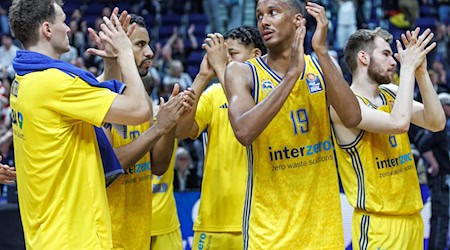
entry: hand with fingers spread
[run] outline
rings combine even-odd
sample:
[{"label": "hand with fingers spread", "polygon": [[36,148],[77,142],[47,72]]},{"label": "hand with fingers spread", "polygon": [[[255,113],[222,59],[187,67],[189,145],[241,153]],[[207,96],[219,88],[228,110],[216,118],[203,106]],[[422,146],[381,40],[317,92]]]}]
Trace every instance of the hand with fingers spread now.
[{"label": "hand with fingers spread", "polygon": [[325,8],[322,6],[312,2],[308,2],[305,8],[308,13],[309,14],[314,17],[317,23],[316,29],[312,38],[312,44],[313,50],[317,53],[328,53],[327,42],[327,34],[329,22],[325,12]]},{"label": "hand with fingers spread", "polygon": [[[88,53],[96,55],[107,58],[113,58],[117,57],[125,52],[130,53],[132,57],[133,55],[131,47],[132,46],[127,34],[124,30],[121,23],[116,15],[112,15],[110,19],[106,17],[103,17],[104,23],[100,26],[102,30],[98,35],[102,44],[104,45],[104,49],[95,49],[91,48],[87,50]],[[92,35],[93,31],[89,31]]]},{"label": "hand with fingers spread", "polygon": [[226,67],[229,61],[228,47],[225,41],[223,36],[219,33],[212,34],[208,34],[207,37],[201,47],[206,50],[209,64],[214,70],[218,77],[223,75]]},{"label": "hand with fingers spread", "polygon": [[[415,70],[421,65],[426,58],[426,56],[430,51],[436,47],[436,43],[434,42],[429,45],[434,35],[430,29],[425,30],[419,37],[420,28],[416,28],[413,32],[407,31],[406,34],[401,35],[402,43],[398,40],[396,41],[398,53],[394,55],[396,59],[400,62],[402,66],[412,66]],[[405,47],[403,50],[402,42]]]}]

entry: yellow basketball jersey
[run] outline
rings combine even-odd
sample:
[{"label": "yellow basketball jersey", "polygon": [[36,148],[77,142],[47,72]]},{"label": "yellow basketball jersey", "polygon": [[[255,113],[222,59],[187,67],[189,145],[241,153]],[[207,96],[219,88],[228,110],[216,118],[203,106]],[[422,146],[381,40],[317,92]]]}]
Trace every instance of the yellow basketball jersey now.
[{"label": "yellow basketball jersey", "polygon": [[16,77],[11,86],[11,112],[19,202],[25,240],[27,249],[108,249],[112,247],[111,234],[111,222],[105,188],[104,172],[93,125],[100,126],[117,94],[103,88],[93,87],[80,79],[56,69],[49,69]]},{"label": "yellow basketball jersey", "polygon": [[[343,249],[344,245],[337,173],[333,150],[328,107],[326,103],[325,83],[317,60],[305,55],[305,68],[279,112],[256,140],[247,149],[249,157],[249,170],[243,227],[245,249]],[[262,101],[275,88],[280,84],[282,78],[269,68],[262,58],[255,58],[247,62],[253,73],[253,94],[256,105]]]},{"label": "yellow basketball jersey", "polygon": [[[336,151],[338,160],[338,167],[344,190],[348,200],[352,206],[369,212],[390,215],[410,215],[419,212],[423,206],[419,184],[414,161],[410,146],[410,142],[407,133],[394,135],[374,133],[362,130],[357,137],[352,143],[336,147]],[[395,95],[388,89],[380,87],[380,96],[383,101],[383,106],[377,107],[365,98],[360,97],[368,107],[389,113],[393,110],[391,104],[395,99]]]},{"label": "yellow basketball jersey", "polygon": [[213,84],[201,95],[196,112],[195,119],[199,128],[197,136],[204,130],[207,129],[207,142],[205,148],[206,152],[200,202],[198,215],[194,225],[194,231],[221,232],[242,232],[242,218],[245,195],[245,185],[247,174],[247,160],[245,147],[240,144],[235,137],[228,116],[228,103],[224,92],[220,84]]},{"label": "yellow basketball jersey", "polygon": [[[115,249],[121,248],[126,249],[150,249],[152,209],[152,197],[151,168],[150,153],[148,153],[143,157],[133,166],[129,169],[117,180],[112,185],[107,188],[107,192],[112,222],[112,226],[113,244]],[[149,122],[136,126],[127,126],[127,135],[125,139],[113,128],[111,134],[113,147],[115,148],[126,145],[138,138],[138,136],[149,128]]]},{"label": "yellow basketball jersey", "polygon": [[152,175],[153,192],[152,203],[152,219],[151,223],[152,225],[151,236],[166,234],[172,232],[180,227],[173,190],[174,171],[175,153],[177,149],[177,145],[178,141],[176,139],[174,143],[174,148],[172,158],[169,166],[166,172],[161,176]]}]

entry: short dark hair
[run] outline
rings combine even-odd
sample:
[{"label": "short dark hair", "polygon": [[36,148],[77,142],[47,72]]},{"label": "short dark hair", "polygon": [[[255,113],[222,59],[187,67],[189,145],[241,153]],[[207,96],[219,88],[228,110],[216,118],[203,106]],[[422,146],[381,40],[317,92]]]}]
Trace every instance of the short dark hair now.
[{"label": "short dark hair", "polygon": [[266,54],[267,50],[262,40],[261,34],[259,33],[258,29],[254,26],[243,25],[229,31],[224,35],[224,39],[230,39],[237,40],[242,44],[246,46],[252,45],[255,48],[257,48],[261,50],[262,54]]},{"label": "short dark hair", "polygon": [[130,14],[131,17],[130,24],[136,23],[137,25],[141,27],[146,28],[146,25],[145,21],[143,17],[135,14]]},{"label": "short dark hair", "polygon": [[39,26],[46,21],[53,23],[56,17],[56,13],[54,5],[55,3],[61,6],[63,5],[63,0],[13,0],[11,7],[9,9],[9,21],[12,32],[16,38],[20,40],[26,48],[37,43],[39,39]]},{"label": "short dark hair", "polygon": [[286,4],[287,4],[290,11],[294,14],[295,14],[299,13],[303,15],[304,13],[302,6],[302,5],[299,0],[285,0]]},{"label": "short dark hair", "polygon": [[374,51],[374,41],[377,36],[389,43],[392,41],[392,35],[387,31],[378,27],[375,30],[361,29],[352,34],[348,39],[344,49],[344,58],[347,65],[351,71],[353,73],[357,66],[357,55],[359,51],[364,51],[370,54]]}]

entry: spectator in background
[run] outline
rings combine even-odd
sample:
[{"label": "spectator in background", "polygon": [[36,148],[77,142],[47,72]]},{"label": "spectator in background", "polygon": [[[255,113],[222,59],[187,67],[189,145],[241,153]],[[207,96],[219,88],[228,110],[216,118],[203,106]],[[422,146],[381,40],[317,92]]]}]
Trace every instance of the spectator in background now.
[{"label": "spectator in background", "polygon": [[337,40],[336,41],[336,47],[339,49],[343,49],[346,41],[350,35],[354,33],[357,29],[356,7],[355,6],[353,0],[339,0],[339,6],[337,20],[336,36]]},{"label": "spectator in background", "polygon": [[[227,24],[227,30],[230,30],[239,26],[242,24],[243,10],[244,12],[243,4],[243,0],[222,0],[224,4],[227,11],[227,18],[226,16]],[[219,20],[220,18],[215,17]]]},{"label": "spectator in background", "polygon": [[[166,43],[162,49],[162,55],[165,60],[165,64],[169,63],[173,60],[179,60],[182,62],[184,69],[188,68],[187,60],[192,51],[198,48],[198,43],[196,38],[194,35],[195,25],[191,24],[187,30],[187,34],[189,41],[190,46],[186,46],[182,37],[178,31],[178,27],[173,27],[173,33]],[[162,68],[163,74],[168,72],[164,72],[164,68]]]},{"label": "spectator in background", "polygon": [[85,52],[86,48],[86,38],[85,33],[81,30],[79,25],[80,23],[74,20],[71,20],[69,24],[70,29],[69,36],[69,43],[77,49],[78,54],[81,54]]},{"label": "spectator in background", "polygon": [[179,83],[182,90],[186,89],[192,85],[192,79],[190,75],[184,71],[183,63],[179,60],[171,60],[168,75],[163,78],[163,85],[166,86],[173,86],[173,84],[178,83]]},{"label": "spectator in background", "polygon": [[176,152],[176,155],[174,169],[174,180],[173,185],[175,191],[186,191],[189,189],[196,189],[200,187],[200,181],[193,166],[191,157],[188,150],[182,147],[179,147]]},{"label": "spectator in background", "polygon": [[224,31],[224,26],[219,14],[219,10],[218,6],[219,6],[221,0],[203,0],[203,7],[204,11],[208,18],[208,23],[210,27],[209,30],[210,33],[218,32],[219,33],[223,33]]},{"label": "spectator in background", "polygon": [[10,32],[9,23],[8,21],[7,10],[3,9],[1,5],[0,7],[0,31],[5,34],[9,34]]},{"label": "spectator in background", "polygon": [[2,37],[2,45],[0,48],[0,78],[3,78],[4,74],[10,79],[13,79],[14,77],[15,72],[12,66],[13,59],[15,58],[17,50],[19,50],[19,48],[13,44],[13,41],[11,35],[7,34],[3,34]]},{"label": "spectator in background", "polygon": [[[431,190],[431,208],[430,231],[430,235],[428,243],[428,250],[441,250],[447,248],[447,241],[449,214],[449,187],[447,181],[450,176],[450,172],[449,149],[446,129],[438,132],[432,132],[423,128],[416,136],[415,143],[421,154],[428,168],[428,174],[427,176],[429,189]],[[448,119],[448,113],[450,105],[450,95],[446,93],[439,94],[439,98]]]},{"label": "spectator in background", "polygon": [[405,20],[409,22],[410,26],[414,26],[416,20],[419,16],[420,11],[419,10],[419,5],[418,0],[399,0],[399,2],[398,3],[400,12],[404,14]]},{"label": "spectator in background", "polygon": [[61,55],[60,60],[62,61],[69,62],[69,63],[74,60],[78,57],[78,52],[77,48],[71,45],[69,51]]}]

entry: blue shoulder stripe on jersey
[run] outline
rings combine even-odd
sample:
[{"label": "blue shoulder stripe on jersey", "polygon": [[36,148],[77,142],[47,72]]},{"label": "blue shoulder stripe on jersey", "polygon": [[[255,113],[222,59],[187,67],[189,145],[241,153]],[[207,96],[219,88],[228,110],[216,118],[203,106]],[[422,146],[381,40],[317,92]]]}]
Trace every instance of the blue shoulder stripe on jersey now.
[{"label": "blue shoulder stripe on jersey", "polygon": [[259,57],[258,56],[257,61],[262,68],[270,75],[279,83],[282,81],[282,78],[268,66],[262,58],[263,57]]},{"label": "blue shoulder stripe on jersey", "polygon": [[253,79],[252,86],[252,97],[256,104],[258,103],[259,95],[259,79],[257,71],[254,64],[251,63],[247,61],[243,63],[247,64],[249,66],[252,72],[252,81]]},{"label": "blue shoulder stripe on jersey", "polygon": [[[313,63],[316,69],[317,69],[323,80],[324,86],[326,86],[326,81],[323,74],[318,62],[317,58],[313,57],[311,57]],[[306,65],[306,62],[305,63]]]},{"label": "blue shoulder stripe on jersey", "polygon": [[380,89],[386,91],[391,97],[395,99],[396,98],[396,94],[390,89],[389,89],[386,87],[381,86]]}]

